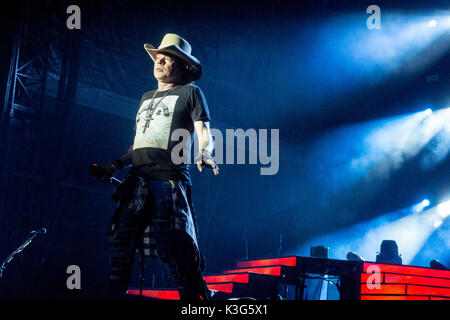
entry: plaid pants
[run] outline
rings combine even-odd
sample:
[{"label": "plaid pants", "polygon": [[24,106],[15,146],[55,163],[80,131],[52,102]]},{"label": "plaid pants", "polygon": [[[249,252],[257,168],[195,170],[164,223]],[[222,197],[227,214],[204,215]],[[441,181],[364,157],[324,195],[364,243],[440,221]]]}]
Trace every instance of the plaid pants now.
[{"label": "plaid pants", "polygon": [[110,288],[113,291],[126,292],[131,276],[136,249],[144,257],[158,257],[166,264],[177,283],[181,299],[197,300],[201,298],[208,299],[208,290],[203,278],[202,273],[204,264],[197,243],[192,202],[190,192],[190,186],[180,181],[166,181],[148,180],[139,176],[132,195],[126,202],[120,201],[119,203],[116,222],[112,224]]}]

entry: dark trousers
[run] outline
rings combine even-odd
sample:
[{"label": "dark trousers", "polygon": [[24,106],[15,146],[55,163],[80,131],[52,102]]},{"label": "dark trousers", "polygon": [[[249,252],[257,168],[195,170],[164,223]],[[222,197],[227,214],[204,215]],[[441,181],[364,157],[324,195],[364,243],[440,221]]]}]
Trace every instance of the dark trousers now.
[{"label": "dark trousers", "polygon": [[[172,184],[167,181],[152,181],[149,185],[149,192],[142,212],[136,212],[123,207],[117,226],[116,234],[112,242],[111,259],[110,290],[117,292],[126,292],[132,273],[136,250],[142,238],[145,226],[152,220],[153,231],[152,233],[155,247],[159,257],[168,267],[176,281],[180,295],[181,300],[190,300],[209,299],[209,291],[203,278],[202,273],[201,255],[196,244],[188,233],[182,228],[177,227],[176,221],[181,221],[175,218],[174,210],[183,209],[178,207],[185,205],[179,199],[189,199],[185,194],[181,195],[174,194]],[[189,201],[185,201],[187,206],[191,206]]]}]

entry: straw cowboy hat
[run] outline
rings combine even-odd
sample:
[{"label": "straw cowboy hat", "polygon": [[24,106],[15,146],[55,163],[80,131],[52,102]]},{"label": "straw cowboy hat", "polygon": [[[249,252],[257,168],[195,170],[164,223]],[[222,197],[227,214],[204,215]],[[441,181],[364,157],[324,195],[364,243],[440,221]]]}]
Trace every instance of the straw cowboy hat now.
[{"label": "straw cowboy hat", "polygon": [[179,36],[171,33],[164,34],[164,36],[159,47],[157,49],[152,45],[148,43],[144,44],[145,49],[152,59],[155,62],[156,56],[159,52],[164,53],[168,53],[174,55],[179,58],[187,64],[187,74],[190,81],[194,81],[199,79],[202,74],[202,65],[198,59],[191,55],[191,46],[186,40]]}]

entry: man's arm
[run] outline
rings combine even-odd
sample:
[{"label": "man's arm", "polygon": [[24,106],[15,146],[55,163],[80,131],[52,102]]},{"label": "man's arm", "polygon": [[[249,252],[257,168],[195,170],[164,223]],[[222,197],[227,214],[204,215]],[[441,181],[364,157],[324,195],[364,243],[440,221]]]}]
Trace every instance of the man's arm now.
[{"label": "man's arm", "polygon": [[215,175],[219,174],[219,169],[210,155],[213,153],[214,147],[213,139],[211,134],[209,121],[205,122],[201,121],[195,121],[194,124],[195,131],[197,135],[199,143],[199,154],[203,154],[203,161],[196,160],[197,166],[199,171],[202,172],[202,168],[205,163],[210,166],[213,170]]},{"label": "man's arm", "polygon": [[117,159],[121,162],[122,168],[127,166],[131,164],[132,163],[132,159],[133,149],[134,145],[132,145],[126,153],[119,158]]},{"label": "man's arm", "polygon": [[132,145],[127,152],[120,157],[113,161],[109,163],[105,166],[105,170],[104,175],[101,180],[105,182],[110,182],[111,177],[113,177],[117,171],[118,171],[131,164],[132,163],[132,159],[133,149],[134,145]]}]

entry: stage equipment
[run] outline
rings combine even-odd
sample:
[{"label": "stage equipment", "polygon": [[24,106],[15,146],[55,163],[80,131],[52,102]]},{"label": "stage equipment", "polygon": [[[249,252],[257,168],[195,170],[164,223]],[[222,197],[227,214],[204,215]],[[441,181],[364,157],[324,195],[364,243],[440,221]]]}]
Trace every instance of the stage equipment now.
[{"label": "stage equipment", "polygon": [[437,260],[432,260],[430,263],[430,268],[442,270],[449,270],[448,268],[439,261]]},{"label": "stage equipment", "polygon": [[23,244],[21,245],[14,251],[5,259],[0,267],[0,278],[4,277],[3,276],[3,273],[6,268],[6,265],[12,261],[15,255],[16,255],[24,250],[34,239],[34,238],[38,236],[39,235],[44,234],[48,231],[44,228],[39,228],[41,229],[34,230],[30,232],[27,238]]},{"label": "stage equipment", "polygon": [[314,246],[310,248],[310,256],[313,257],[319,258],[323,258],[327,259],[328,257],[328,253],[329,249],[328,247],[320,246]]},{"label": "stage equipment", "polygon": [[376,262],[381,263],[399,264],[400,266],[402,263],[402,259],[400,255],[398,253],[398,248],[397,243],[393,240],[383,240],[381,244],[380,251],[380,252],[376,257]]},{"label": "stage equipment", "polygon": [[348,253],[347,253],[346,257],[348,261],[365,261],[364,259],[354,252],[350,252]]}]

